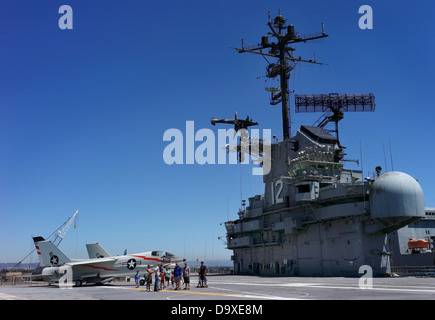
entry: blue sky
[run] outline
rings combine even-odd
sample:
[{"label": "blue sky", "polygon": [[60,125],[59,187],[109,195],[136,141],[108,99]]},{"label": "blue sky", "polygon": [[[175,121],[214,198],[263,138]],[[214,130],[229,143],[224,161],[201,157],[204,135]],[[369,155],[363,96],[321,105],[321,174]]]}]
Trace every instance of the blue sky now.
[{"label": "blue sky", "polygon": [[[296,47],[295,54],[327,63],[323,66],[300,64],[292,74],[289,85],[297,93],[375,93],[377,110],[373,113],[348,113],[340,124],[340,136],[349,159],[359,159],[362,146],[365,174],[379,165],[391,171],[389,146],[391,142],[394,170],[408,173],[418,180],[424,191],[426,206],[435,206],[434,174],[431,169],[435,156],[433,127],[434,51],[432,15],[435,9],[434,2],[346,0],[328,1],[87,1],[82,0],[58,1],[3,0],[0,6],[0,262],[18,261],[32,249],[31,235],[47,236],[79,208],[78,228],[70,230],[60,247],[69,257],[86,258],[85,243],[98,242],[115,255],[127,248],[130,253],[157,249],[170,251],[190,259],[229,259],[231,253],[217,237],[226,235],[220,223],[236,217],[240,199],[264,192],[261,177],[252,176],[248,165],[166,165],[161,154],[168,143],[162,140],[166,129],[176,128],[184,132],[186,121],[195,121],[195,128],[218,129],[210,125],[210,117],[229,118],[237,111],[240,116],[248,115],[260,123],[259,129],[272,129],[274,134],[282,135],[280,108],[269,106],[269,97],[263,87],[276,85],[264,79],[266,63],[260,56],[238,53],[232,48],[240,46],[242,37],[246,44],[256,44],[267,31],[268,10],[274,17],[279,11],[302,34],[320,31],[322,21],[329,38]],[[365,4],[373,6],[374,30],[360,30],[358,8]],[[73,8],[73,30],[62,30],[58,28],[59,6],[67,4]],[[292,134],[303,124],[311,125],[321,114],[295,114],[291,104]],[[351,162],[349,168],[362,169]]]}]

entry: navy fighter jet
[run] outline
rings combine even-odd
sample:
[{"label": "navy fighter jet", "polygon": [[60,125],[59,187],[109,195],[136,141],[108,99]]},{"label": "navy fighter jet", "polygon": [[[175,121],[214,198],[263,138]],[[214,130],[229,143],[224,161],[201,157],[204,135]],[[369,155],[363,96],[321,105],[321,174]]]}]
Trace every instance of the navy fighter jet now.
[{"label": "navy fighter jet", "polygon": [[[63,280],[69,280],[76,286],[81,286],[84,282],[91,283],[102,283],[111,281],[116,277],[131,277],[135,275],[137,271],[145,271],[149,265],[153,267],[160,263],[164,266],[185,261],[186,260],[166,251],[151,251],[133,254],[118,256],[112,256],[100,246],[91,245],[88,249],[89,254],[95,253],[95,258],[75,260],[70,259],[63,253],[50,241],[38,236],[33,238],[39,259],[41,270],[38,276],[42,281],[53,282],[59,282]],[[37,277],[33,276],[34,280]]]}]

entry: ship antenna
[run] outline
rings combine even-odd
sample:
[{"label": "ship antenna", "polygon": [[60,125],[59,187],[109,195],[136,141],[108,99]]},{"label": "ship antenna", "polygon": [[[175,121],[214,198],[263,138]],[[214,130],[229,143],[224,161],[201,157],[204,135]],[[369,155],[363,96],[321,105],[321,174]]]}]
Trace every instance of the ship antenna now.
[{"label": "ship antenna", "polygon": [[393,162],[393,158],[391,148],[391,142],[389,137],[389,141],[390,157],[391,165],[392,169],[390,170],[394,171]]},{"label": "ship antenna", "polygon": [[[322,32],[306,35],[297,36],[293,25],[286,25],[286,21],[282,16],[279,10],[279,14],[272,20],[271,20],[269,11],[269,20],[267,24],[271,32],[261,38],[261,43],[255,46],[245,46],[243,42],[242,48],[235,48],[239,53],[243,53],[247,52],[275,58],[277,62],[269,63],[266,69],[267,73],[266,76],[273,79],[279,76],[280,83],[280,87],[270,89],[274,90],[266,90],[271,92],[271,99],[270,104],[275,105],[281,102],[282,109],[283,140],[290,139],[291,127],[289,111],[289,97],[290,93],[288,87],[288,82],[291,72],[295,67],[298,62],[303,62],[323,65],[315,60],[309,60],[294,57],[293,53],[296,49],[289,45],[296,43],[305,43],[308,41],[326,37],[329,36],[324,33],[324,27],[322,22]],[[275,38],[276,42],[269,42],[269,37]]]},{"label": "ship antenna", "polygon": [[228,196],[227,197],[227,221],[229,221],[229,209]]},{"label": "ship antenna", "polygon": [[363,200],[364,214],[366,211],[365,192],[364,172],[363,165],[363,161],[362,144],[360,140],[360,150],[361,168],[362,173],[363,193]]},{"label": "ship antenna", "polygon": [[387,162],[386,158],[385,147],[384,141],[383,143],[383,148],[384,158],[385,168],[385,172],[388,172]]},{"label": "ship antenna", "polygon": [[240,167],[240,189],[241,205],[243,205],[243,190],[242,175],[242,167]]}]

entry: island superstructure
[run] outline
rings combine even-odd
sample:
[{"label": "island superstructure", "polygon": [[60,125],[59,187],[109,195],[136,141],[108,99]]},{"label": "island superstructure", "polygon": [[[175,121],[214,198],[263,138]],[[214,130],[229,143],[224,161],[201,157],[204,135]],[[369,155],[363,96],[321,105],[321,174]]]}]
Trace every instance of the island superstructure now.
[{"label": "island superstructure", "polygon": [[[237,52],[258,54],[274,60],[266,66],[267,77],[278,80],[280,86],[266,89],[271,92],[271,105],[282,105],[283,140],[271,143],[271,169],[263,175],[264,194],[250,197],[247,204],[238,211],[238,219],[225,222],[228,249],[233,251],[233,259],[235,274],[273,275],[338,276],[358,276],[361,266],[370,266],[374,276],[390,274],[394,266],[434,265],[435,208],[425,207],[423,192],[418,182],[408,174],[397,171],[382,173],[382,167],[376,167],[376,174],[371,178],[365,178],[361,170],[351,170],[344,167],[345,147],[340,144],[338,123],[343,117],[345,112],[373,112],[375,108],[375,96],[371,93],[331,93],[295,95],[295,113],[310,112],[324,112],[323,119],[314,125],[303,125],[291,136],[289,107],[290,97],[288,82],[291,72],[299,62],[321,64],[313,59],[304,59],[295,56],[293,44],[327,37],[322,24],[322,32],[303,36],[298,35],[293,25],[286,25],[286,20],[280,14],[267,24],[271,32],[261,38],[261,42],[256,46],[246,47],[243,42]],[[332,129],[327,128],[334,124]]]}]

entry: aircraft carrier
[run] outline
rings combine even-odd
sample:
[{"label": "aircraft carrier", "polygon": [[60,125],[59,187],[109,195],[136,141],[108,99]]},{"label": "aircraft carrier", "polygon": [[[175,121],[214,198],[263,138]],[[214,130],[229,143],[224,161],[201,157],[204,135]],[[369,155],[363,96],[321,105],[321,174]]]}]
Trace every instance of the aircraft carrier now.
[{"label": "aircraft carrier", "polygon": [[[228,249],[234,251],[232,256],[235,274],[282,276],[358,276],[363,268],[370,267],[373,276],[389,275],[407,266],[433,266],[435,261],[435,208],[425,207],[422,189],[416,179],[405,173],[396,171],[382,173],[382,167],[376,168],[372,177],[365,177],[362,170],[351,170],[344,167],[345,160],[344,146],[340,144],[338,124],[346,112],[375,112],[375,98],[373,93],[355,94],[333,93],[301,95],[294,95],[295,113],[324,112],[323,119],[314,125],[302,125],[294,136],[290,136],[289,102],[290,98],[288,83],[291,72],[298,63],[322,64],[314,60],[304,59],[295,55],[295,48],[291,45],[328,37],[322,25],[322,32],[306,35],[298,35],[293,25],[287,25],[281,14],[272,19],[269,13],[268,34],[261,38],[261,43],[248,47],[242,42],[242,47],[237,49],[239,53],[254,53],[275,61],[267,64],[266,77],[279,80],[280,87],[266,88],[271,93],[270,104],[282,104],[283,140],[271,142],[270,155],[266,155],[263,148],[263,164],[270,156],[270,168],[263,175],[264,195],[253,195],[238,211],[238,219],[225,222]],[[237,118],[232,121],[227,120],[220,123],[235,123],[236,131],[258,124],[248,120],[243,127]],[[212,124],[219,123],[218,119],[212,118]],[[239,143],[239,153],[244,152]]]}]

